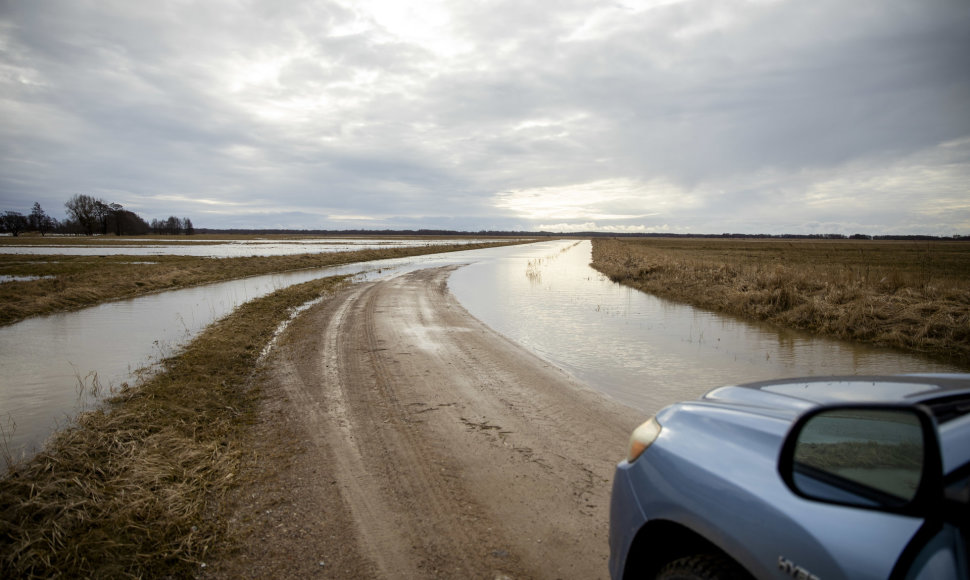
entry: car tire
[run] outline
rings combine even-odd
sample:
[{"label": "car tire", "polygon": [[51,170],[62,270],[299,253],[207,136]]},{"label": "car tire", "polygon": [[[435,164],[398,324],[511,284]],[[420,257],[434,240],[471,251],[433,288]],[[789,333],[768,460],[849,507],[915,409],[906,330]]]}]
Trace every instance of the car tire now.
[{"label": "car tire", "polygon": [[655,580],[740,580],[752,578],[735,562],[718,554],[699,554],[677,559],[666,564],[655,576]]}]

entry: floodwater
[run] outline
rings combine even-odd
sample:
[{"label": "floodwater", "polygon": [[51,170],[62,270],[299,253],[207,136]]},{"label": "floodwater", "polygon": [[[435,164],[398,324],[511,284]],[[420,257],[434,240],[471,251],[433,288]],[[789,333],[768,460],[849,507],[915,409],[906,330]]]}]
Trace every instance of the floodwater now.
[{"label": "floodwater", "polygon": [[208,325],[228,314],[239,305],[282,288],[326,276],[357,274],[357,279],[366,280],[392,276],[418,268],[464,263],[483,258],[504,248],[495,248],[378,261],[276,275],[258,276],[108,303],[73,312],[32,318],[0,329],[0,443],[7,446],[6,451],[16,457],[29,454],[45,440],[51,432],[125,383],[136,384],[139,375],[151,370],[153,364],[173,354]]},{"label": "floodwater", "polygon": [[963,372],[967,370],[875,347],[816,337],[809,334],[746,322],[668,301],[616,284],[588,266],[591,259],[591,243],[587,241],[532,245],[530,253],[477,262],[455,272],[448,283],[452,291],[475,317],[591,386],[630,406],[652,413],[671,403],[700,396],[714,387],[784,377],[828,375],[894,374],[928,372]]},{"label": "floodwater", "polygon": [[244,239],[221,242],[205,239],[195,239],[187,238],[176,243],[157,244],[145,243],[143,239],[131,238],[100,238],[95,244],[0,245],[0,254],[100,256],[107,255],[125,255],[144,256],[171,255],[222,258],[257,256],[275,256],[314,253],[329,253],[373,249],[451,245],[464,245],[498,240],[494,239],[445,238],[437,239],[379,238],[316,238],[285,240]]},{"label": "floodwater", "polygon": [[41,279],[52,279],[54,276],[30,276],[0,275],[0,284],[9,282],[20,281],[31,281]]},{"label": "floodwater", "polygon": [[31,452],[55,429],[106,392],[137,381],[138,371],[173,353],[201,330],[245,302],[284,287],[324,276],[360,273],[359,280],[390,277],[421,268],[467,263],[448,280],[450,289],[474,316],[592,387],[647,413],[671,402],[695,397],[718,385],[772,378],[807,375],[924,372],[954,372],[960,369],[882,350],[753,325],[661,300],[611,282],[589,267],[591,244],[587,241],[551,241],[527,245],[448,253],[244,279],[105,304],[76,312],[34,318],[0,329],[0,423],[9,453],[18,456]]}]

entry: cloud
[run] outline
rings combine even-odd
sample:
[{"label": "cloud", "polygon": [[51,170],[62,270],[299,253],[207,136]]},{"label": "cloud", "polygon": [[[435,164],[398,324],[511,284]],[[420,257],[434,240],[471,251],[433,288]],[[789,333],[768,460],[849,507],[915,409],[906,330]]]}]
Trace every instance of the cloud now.
[{"label": "cloud", "polygon": [[199,227],[260,227],[265,218],[281,227],[328,227],[364,221],[376,227],[443,227],[461,224],[463,229],[526,229],[558,224],[637,230],[778,232],[823,227],[929,233],[966,231],[969,201],[967,144],[970,134],[969,16],[960,0],[860,0],[856,2],[776,0],[622,0],[616,3],[419,0],[188,2],[65,1],[6,3],[0,16],[0,209],[23,210],[39,200],[52,215],[73,192],[108,197],[149,218],[188,214]]},{"label": "cloud", "polygon": [[627,179],[613,179],[554,187],[542,187],[502,192],[497,195],[496,206],[510,210],[521,218],[527,220],[549,219],[609,221],[622,220],[636,220],[656,215],[673,205],[684,208],[694,204],[690,194],[663,183],[641,183]]}]

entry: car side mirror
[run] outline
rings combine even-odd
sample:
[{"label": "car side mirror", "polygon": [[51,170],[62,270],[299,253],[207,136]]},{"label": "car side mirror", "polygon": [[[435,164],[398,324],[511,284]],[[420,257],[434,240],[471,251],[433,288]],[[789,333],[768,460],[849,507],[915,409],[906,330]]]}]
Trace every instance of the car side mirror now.
[{"label": "car side mirror", "polygon": [[809,411],[795,422],[784,442],[779,460],[779,472],[788,487],[799,496],[815,501],[883,511],[925,516],[936,508],[942,499],[942,466],[937,432],[932,415],[915,405],[828,405]]}]

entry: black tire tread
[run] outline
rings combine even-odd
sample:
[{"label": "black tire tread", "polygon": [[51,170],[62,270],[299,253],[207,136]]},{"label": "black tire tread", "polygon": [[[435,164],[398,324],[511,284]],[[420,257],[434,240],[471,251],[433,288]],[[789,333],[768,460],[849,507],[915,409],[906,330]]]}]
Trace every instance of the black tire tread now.
[{"label": "black tire tread", "polygon": [[656,575],[655,580],[746,580],[752,577],[735,562],[719,554],[697,554],[672,561],[665,565]]}]

